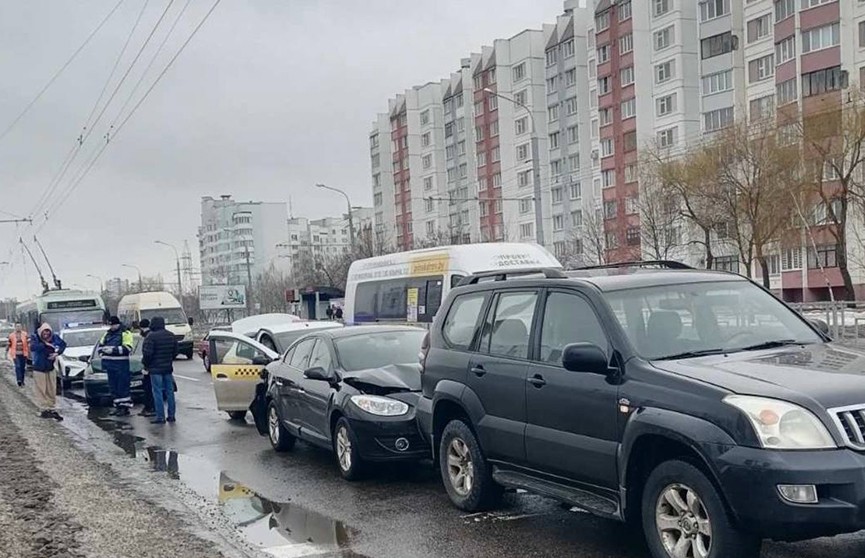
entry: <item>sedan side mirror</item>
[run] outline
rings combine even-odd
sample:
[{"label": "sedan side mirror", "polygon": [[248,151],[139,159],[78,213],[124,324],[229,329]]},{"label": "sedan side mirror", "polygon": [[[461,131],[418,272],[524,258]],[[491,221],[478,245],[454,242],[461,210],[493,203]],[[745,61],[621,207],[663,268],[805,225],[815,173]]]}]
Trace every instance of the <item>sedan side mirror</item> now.
[{"label": "sedan side mirror", "polygon": [[829,330],[829,326],[827,322],[821,319],[811,319],[810,322],[821,332],[826,335],[829,335],[830,331]]},{"label": "sedan side mirror", "polygon": [[574,343],[566,346],[563,352],[562,359],[563,366],[566,370],[574,372],[602,374],[607,375],[609,368],[609,361],[605,352],[599,346],[589,343]]},{"label": "sedan side mirror", "polygon": [[330,382],[334,381],[334,374],[321,367],[313,367],[304,371],[304,376],[306,379],[323,381]]},{"label": "sedan side mirror", "polygon": [[79,356],[78,359],[80,362],[87,363],[90,361],[90,356],[88,355],[82,355],[84,356]]},{"label": "sedan side mirror", "polygon": [[252,364],[258,366],[265,366],[271,363],[272,362],[270,358],[263,356],[257,356],[252,359]]}]

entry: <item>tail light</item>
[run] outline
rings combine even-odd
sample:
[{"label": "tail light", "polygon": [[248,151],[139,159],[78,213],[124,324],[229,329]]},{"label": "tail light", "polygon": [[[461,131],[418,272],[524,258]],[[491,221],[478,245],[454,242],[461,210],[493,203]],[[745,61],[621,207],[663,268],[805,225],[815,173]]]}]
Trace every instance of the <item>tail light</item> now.
[{"label": "tail light", "polygon": [[420,370],[421,375],[425,372],[426,360],[429,352],[430,346],[430,335],[428,331],[424,336],[419,354]]}]

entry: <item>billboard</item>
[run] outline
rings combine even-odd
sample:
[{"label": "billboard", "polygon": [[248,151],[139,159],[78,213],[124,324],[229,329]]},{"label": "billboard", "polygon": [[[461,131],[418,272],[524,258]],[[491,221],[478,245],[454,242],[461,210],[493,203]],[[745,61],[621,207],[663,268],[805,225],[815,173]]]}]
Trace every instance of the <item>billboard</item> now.
[{"label": "billboard", "polygon": [[201,310],[238,309],[246,308],[247,304],[246,294],[244,285],[215,285],[211,286],[201,286],[199,289],[199,302]]}]

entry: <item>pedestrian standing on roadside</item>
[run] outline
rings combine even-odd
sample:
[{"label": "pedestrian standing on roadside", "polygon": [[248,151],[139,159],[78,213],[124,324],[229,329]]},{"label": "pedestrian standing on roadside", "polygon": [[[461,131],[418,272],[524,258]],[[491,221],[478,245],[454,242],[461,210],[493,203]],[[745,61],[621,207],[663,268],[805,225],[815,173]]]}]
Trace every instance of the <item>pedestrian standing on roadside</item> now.
[{"label": "pedestrian standing on roadside", "polygon": [[334,313],[332,305],[328,305],[326,309],[326,314],[327,320],[332,320],[333,318]]},{"label": "pedestrian standing on roadside", "polygon": [[336,320],[342,322],[343,318],[343,311],[342,307],[338,306],[337,306],[335,311],[334,313]]},{"label": "pedestrian standing on roadside", "polygon": [[9,336],[9,359],[14,362],[17,385],[23,388],[25,379],[26,362],[30,357],[30,340],[21,323],[15,323],[15,331]]},{"label": "pedestrian standing on roadside", "polygon": [[99,352],[101,356],[102,366],[108,377],[109,386],[113,399],[114,410],[110,414],[114,416],[129,416],[132,405],[132,400],[130,394],[131,382],[130,363],[129,359],[133,348],[133,336],[131,332],[125,329],[117,316],[112,316],[109,320],[109,329],[103,336],[99,344]]},{"label": "pedestrian standing on roadside", "polygon": [[36,404],[40,410],[40,417],[45,418],[53,418],[59,421],[64,420],[56,410],[56,390],[57,382],[55,361],[58,355],[62,354],[67,345],[58,335],[54,334],[49,324],[45,323],[38,328],[37,333],[30,339],[30,349],[32,357]]},{"label": "pedestrian standing on roadside", "polygon": [[164,318],[157,316],[151,322],[150,332],[144,340],[142,349],[143,365],[150,375],[155,411],[155,418],[150,422],[156,424],[173,423],[176,419],[176,408],[174,391],[173,364],[178,348],[177,338],[170,332],[165,329],[165,322]]},{"label": "pedestrian standing on roadside", "polygon": [[[151,417],[155,416],[154,404],[151,379],[147,369],[142,369],[143,377],[142,387],[144,394],[144,407],[138,415],[144,417]],[[146,338],[150,331],[150,321],[146,318],[138,322],[139,334],[143,340]]]}]

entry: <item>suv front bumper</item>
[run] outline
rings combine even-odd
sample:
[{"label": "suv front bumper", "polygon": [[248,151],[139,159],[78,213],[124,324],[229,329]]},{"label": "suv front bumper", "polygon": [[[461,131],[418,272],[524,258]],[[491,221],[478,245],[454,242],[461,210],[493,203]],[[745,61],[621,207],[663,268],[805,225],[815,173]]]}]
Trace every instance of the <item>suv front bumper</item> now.
[{"label": "suv front bumper", "polygon": [[[716,464],[725,496],[740,527],[763,537],[777,540],[792,541],[852,532],[865,529],[865,455],[848,449],[838,449],[818,451],[779,451],[740,447],[735,447],[718,456]],[[819,502],[815,504],[794,504],[782,499],[777,485],[816,485]]]}]

